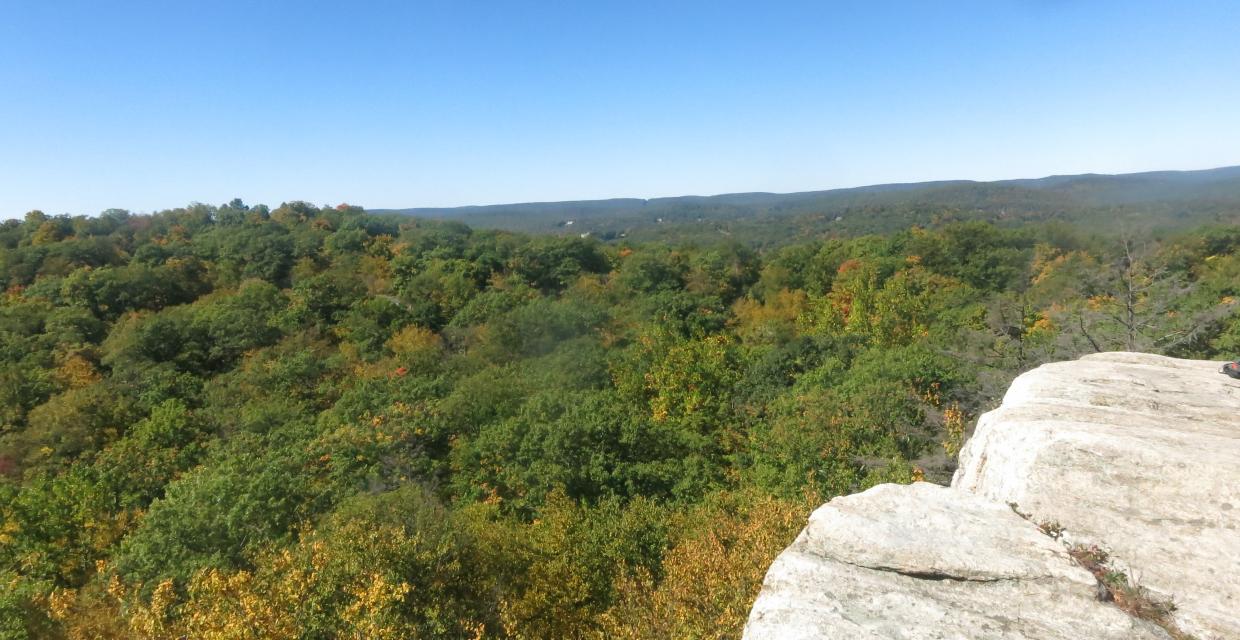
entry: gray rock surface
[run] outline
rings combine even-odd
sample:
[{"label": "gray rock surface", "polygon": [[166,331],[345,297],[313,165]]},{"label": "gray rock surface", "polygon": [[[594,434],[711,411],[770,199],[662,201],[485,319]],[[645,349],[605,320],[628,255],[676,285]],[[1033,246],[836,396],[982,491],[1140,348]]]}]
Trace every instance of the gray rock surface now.
[{"label": "gray rock surface", "polygon": [[1059,522],[1072,541],[1101,544],[1111,550],[1113,558],[1144,586],[1177,602],[1177,620],[1183,629],[1203,639],[1240,638],[1240,382],[1217,373],[1220,364],[1133,353],[1108,353],[1042,366],[1015,379],[999,408],[983,416],[962,453],[953,486],[1002,503],[1015,503],[1038,522]]},{"label": "gray rock surface", "polygon": [[846,639],[1028,639],[1051,640],[1168,638],[1162,630],[1134,619],[1113,606],[1098,601],[1095,578],[1071,561],[1063,547],[1007,507],[974,495],[926,483],[910,485],[880,485],[862,493],[836,498],[814,512],[802,534],[773,562],[744,632],[747,640]]},{"label": "gray rock surface", "polygon": [[1001,407],[983,416],[963,452],[952,489],[923,483],[907,486],[883,485],[860,494],[837,498],[816,510],[804,532],[773,562],[745,629],[746,640],[807,639],[1053,639],[1168,638],[1166,632],[1097,599],[1096,580],[1068,557],[1065,548],[1012,511],[1010,502],[1037,522],[1056,522],[1065,527],[1070,542],[1099,544],[1112,552],[1113,563],[1146,587],[1177,602],[1179,626],[1202,640],[1240,639],[1240,383],[1217,373],[1218,363],[1181,360],[1143,354],[1111,353],[1041,367],[1015,379]]}]

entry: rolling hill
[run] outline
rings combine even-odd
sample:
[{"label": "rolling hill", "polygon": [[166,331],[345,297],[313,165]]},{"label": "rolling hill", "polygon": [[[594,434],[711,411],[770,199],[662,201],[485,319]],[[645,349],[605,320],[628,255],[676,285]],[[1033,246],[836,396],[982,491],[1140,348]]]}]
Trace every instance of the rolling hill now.
[{"label": "rolling hill", "polygon": [[644,199],[629,198],[438,208],[374,209],[373,213],[393,213],[463,222],[472,226],[542,233],[587,234],[609,238],[702,240],[743,237],[746,243],[762,245],[801,235],[852,235],[890,231],[914,225],[931,226],[948,221],[982,219],[1009,224],[1063,220],[1097,228],[1112,228],[1121,225],[1144,229],[1173,228],[1215,221],[1233,221],[1240,215],[1240,166],[1191,171],[1163,171],[1113,175],[1087,174],[982,182],[962,180],[880,185],[782,194],[760,192]]}]

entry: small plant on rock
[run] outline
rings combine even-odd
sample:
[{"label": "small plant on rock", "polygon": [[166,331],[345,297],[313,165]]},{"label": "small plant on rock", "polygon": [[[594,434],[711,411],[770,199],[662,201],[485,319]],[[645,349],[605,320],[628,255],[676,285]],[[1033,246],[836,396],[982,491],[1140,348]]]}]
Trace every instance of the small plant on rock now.
[{"label": "small plant on rock", "polygon": [[1037,524],[1037,526],[1042,533],[1056,540],[1060,540],[1063,536],[1065,532],[1065,528],[1056,521],[1048,521]]},{"label": "small plant on rock", "polygon": [[[1110,553],[1096,545],[1071,545],[1068,549],[1069,555],[1081,566],[1090,572],[1099,581],[1099,598],[1111,602],[1132,616],[1152,622],[1165,630],[1175,640],[1194,640],[1193,636],[1180,630],[1172,617],[1177,608],[1171,600],[1162,598],[1129,577],[1127,573],[1110,566]],[[1043,529],[1044,534],[1055,536]],[[1058,531],[1062,536],[1062,527]]]}]

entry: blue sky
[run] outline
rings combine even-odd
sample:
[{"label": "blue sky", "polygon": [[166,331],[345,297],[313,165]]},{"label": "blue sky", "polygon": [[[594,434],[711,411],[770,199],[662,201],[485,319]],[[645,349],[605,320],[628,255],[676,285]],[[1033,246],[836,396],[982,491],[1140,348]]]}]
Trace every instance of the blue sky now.
[{"label": "blue sky", "polygon": [[993,0],[970,2],[466,2],[70,2],[3,0],[0,14],[0,217],[16,217],[35,207],[50,213],[94,214],[109,207],[148,211],[199,202],[306,200],[320,204],[352,203],[375,208],[756,191],[790,191],[945,178],[994,179],[1064,173],[1203,168],[1240,163],[1240,3],[1230,1]]}]

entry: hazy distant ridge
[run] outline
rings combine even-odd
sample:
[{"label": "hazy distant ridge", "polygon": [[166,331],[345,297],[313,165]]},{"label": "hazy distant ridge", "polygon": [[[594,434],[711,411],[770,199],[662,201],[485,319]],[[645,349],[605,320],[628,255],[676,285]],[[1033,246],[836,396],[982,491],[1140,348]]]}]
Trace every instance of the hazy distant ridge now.
[{"label": "hazy distant ridge", "polygon": [[[792,216],[824,216],[829,219],[853,213],[901,218],[900,213],[936,211],[985,212],[1006,218],[1082,217],[1099,208],[1147,205],[1164,217],[1192,202],[1195,212],[1240,206],[1240,165],[1196,171],[1160,171],[1112,175],[1097,174],[1057,175],[1033,179],[1017,179],[985,182],[961,180],[887,184],[782,194],[759,192],[643,199],[635,198],[505,204],[443,208],[374,209],[370,211],[463,221],[473,226],[540,232],[564,229],[568,220],[573,222],[572,230],[616,233],[652,224],[719,223]],[[901,223],[919,222],[918,215],[899,219]]]}]

